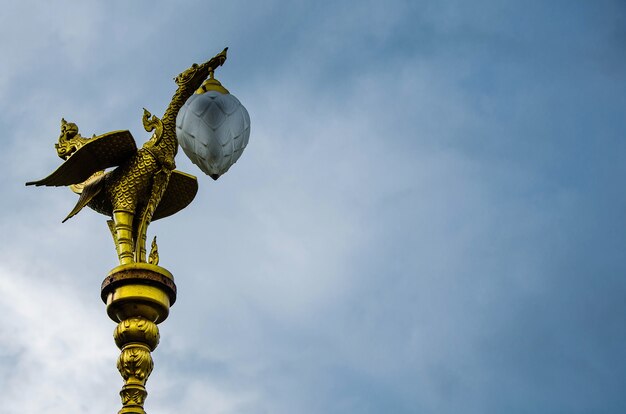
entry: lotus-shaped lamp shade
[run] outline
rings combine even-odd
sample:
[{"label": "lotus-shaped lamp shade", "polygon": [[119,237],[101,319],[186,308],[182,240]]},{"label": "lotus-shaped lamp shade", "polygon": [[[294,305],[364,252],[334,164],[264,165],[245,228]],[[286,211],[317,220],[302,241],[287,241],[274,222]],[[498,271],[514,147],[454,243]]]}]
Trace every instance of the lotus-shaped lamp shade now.
[{"label": "lotus-shaped lamp shade", "polygon": [[176,121],[176,132],[178,141],[184,152],[204,173],[216,180],[223,174],[238,160],[248,143],[250,132],[250,120],[248,112],[236,97],[232,95],[216,80],[211,77],[195,94],[191,96],[179,111]]}]

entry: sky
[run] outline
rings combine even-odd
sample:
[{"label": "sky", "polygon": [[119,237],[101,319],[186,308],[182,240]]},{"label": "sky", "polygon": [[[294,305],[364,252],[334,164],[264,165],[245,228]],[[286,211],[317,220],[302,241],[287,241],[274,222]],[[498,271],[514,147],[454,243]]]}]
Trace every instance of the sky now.
[{"label": "sky", "polygon": [[128,128],[140,145],[150,137],[141,126],[142,107],[162,116],[176,88],[172,78],[195,62],[204,62],[228,45],[230,57],[215,75],[243,104],[251,115],[251,141],[238,162],[215,183],[178,151],[177,169],[199,176],[199,192],[190,207],[149,227],[148,236],[158,235],[161,264],[175,275],[179,296],[167,320],[160,325],[161,343],[153,354],[155,368],[147,384],[146,411],[152,414],[177,412],[225,414],[348,413],[626,413],[626,233],[626,4],[622,1],[316,1],[68,1],[3,1],[0,17],[0,143],[0,232],[0,413],[114,413],[121,407],[112,323],[99,297],[101,281],[118,262],[104,216],[87,209],[62,225],[76,198],[67,188],[24,187],[25,182],[44,177],[62,163],[53,150],[62,117],[77,124],[84,137]]}]

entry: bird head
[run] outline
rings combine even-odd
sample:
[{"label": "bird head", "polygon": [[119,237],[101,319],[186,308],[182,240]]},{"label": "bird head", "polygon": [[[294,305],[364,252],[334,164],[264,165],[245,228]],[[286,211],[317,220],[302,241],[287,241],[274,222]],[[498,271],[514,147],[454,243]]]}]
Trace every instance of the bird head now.
[{"label": "bird head", "polygon": [[226,59],[227,47],[221,52],[203,64],[194,64],[174,78],[176,84],[180,87],[190,86],[195,90],[206,79],[210,72],[215,70],[219,66],[223,65]]},{"label": "bird head", "polygon": [[57,144],[55,144],[55,148],[59,157],[65,160],[71,156],[78,148],[78,147],[74,141],[77,136],[80,137],[78,133],[79,129],[75,123],[67,122],[64,118],[61,121],[61,133]]}]

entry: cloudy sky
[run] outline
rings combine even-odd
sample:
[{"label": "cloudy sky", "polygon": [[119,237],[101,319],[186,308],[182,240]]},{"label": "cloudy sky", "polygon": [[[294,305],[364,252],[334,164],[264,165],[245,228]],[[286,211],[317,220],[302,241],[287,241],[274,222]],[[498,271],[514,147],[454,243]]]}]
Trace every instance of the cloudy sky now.
[{"label": "cloudy sky", "polygon": [[237,164],[215,183],[178,152],[178,168],[199,177],[200,190],[188,209],[150,226],[149,236],[158,235],[161,262],[176,278],[180,296],[162,330],[145,409],[150,413],[276,414],[299,413],[626,413],[626,57],[626,4],[622,1],[278,1],[56,1],[3,1],[0,21],[1,228],[0,273],[0,413],[115,413],[120,407],[113,327],[99,298],[100,283],[117,260],[104,217],[87,209],[62,225],[76,198],[68,189],[24,187],[26,181],[42,178],[61,163],[53,148],[61,117],[78,124],[84,136],[128,128],[140,144],[149,137],[140,124],[143,106],[161,116],[176,88],[172,78],[192,63],[205,61],[228,45],[230,58],[216,76],[249,109],[252,125],[250,144]]}]

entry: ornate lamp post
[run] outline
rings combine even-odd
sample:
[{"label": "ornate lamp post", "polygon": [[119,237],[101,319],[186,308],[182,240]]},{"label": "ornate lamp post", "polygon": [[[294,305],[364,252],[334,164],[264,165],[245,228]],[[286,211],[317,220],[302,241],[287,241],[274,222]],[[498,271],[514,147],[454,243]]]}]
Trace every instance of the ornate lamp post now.
[{"label": "ornate lamp post", "polygon": [[89,138],[81,137],[76,125],[62,120],[60,138],[55,146],[59,156],[64,160],[63,164],[47,177],[26,185],[69,186],[79,197],[77,204],[63,221],[69,219],[86,206],[109,217],[107,223],[115,244],[119,263],[102,282],[101,293],[109,317],[118,324],[114,331],[114,339],[121,352],[116,365],[125,382],[121,390],[122,408],[120,414],[144,414],[143,406],[147,393],[145,384],[153,368],[151,353],[159,343],[158,324],[164,321],[176,299],[176,287],[172,274],[158,265],[159,257],[155,236],[148,255],[146,248],[146,233],[150,222],[174,214],[189,205],[198,190],[197,177],[175,170],[175,160],[179,143],[192,161],[214,179],[225,173],[240,156],[248,141],[250,130],[250,121],[247,111],[214,77],[214,71],[226,61],[226,49],[201,65],[194,64],[175,78],[178,87],[163,117],[159,119],[144,109],[143,123],[145,130],[154,134],[138,149],[129,131],[116,131]]}]

